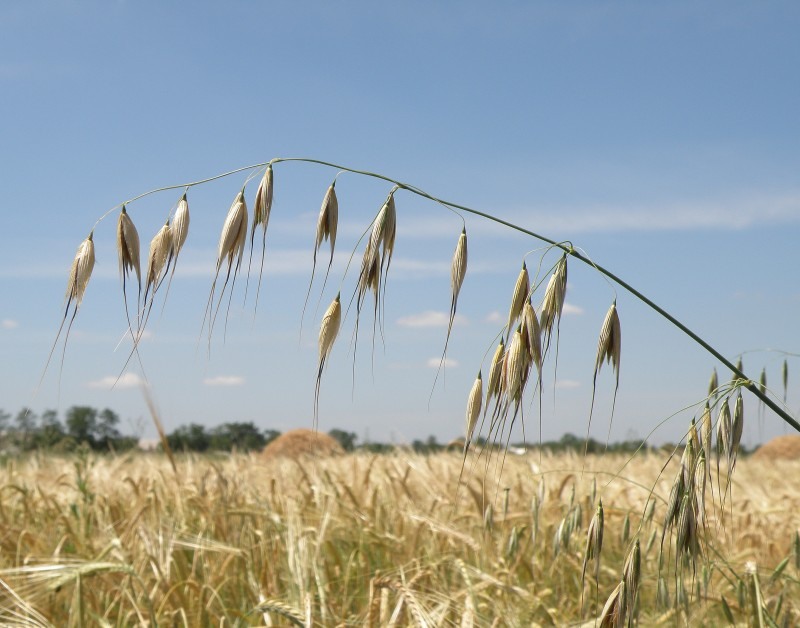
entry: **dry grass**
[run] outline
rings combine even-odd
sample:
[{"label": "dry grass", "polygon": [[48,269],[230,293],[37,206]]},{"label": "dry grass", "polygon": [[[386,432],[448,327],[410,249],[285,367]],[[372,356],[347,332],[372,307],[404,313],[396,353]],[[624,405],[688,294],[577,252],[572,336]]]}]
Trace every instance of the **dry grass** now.
[{"label": "dry grass", "polygon": [[[571,455],[508,457],[499,479],[465,474],[465,484],[456,491],[461,453],[425,457],[403,453],[384,456],[357,455],[304,458],[253,456],[180,458],[175,473],[164,456],[140,454],[114,458],[40,456],[7,462],[0,490],[0,622],[28,625],[165,625],[176,626],[289,625],[561,625],[594,621],[621,580],[618,603],[638,604],[641,625],[718,625],[725,622],[726,607],[740,625],[757,621],[756,598],[781,626],[800,622],[798,564],[790,558],[800,499],[800,463],[776,462],[767,467],[756,459],[741,459],[735,475],[734,508],[721,529],[715,508],[708,513],[707,552],[677,585],[674,573],[659,568],[658,535],[671,479],[680,467],[676,459],[658,480],[663,457],[640,454],[615,478],[626,460],[610,456],[584,460]],[[602,551],[594,555],[585,586],[580,585],[590,517],[602,497],[604,512]],[[660,609],[655,601],[660,589],[669,593],[670,603]],[[655,509],[645,508],[650,485],[656,487]],[[675,552],[668,540],[663,552]]]}]

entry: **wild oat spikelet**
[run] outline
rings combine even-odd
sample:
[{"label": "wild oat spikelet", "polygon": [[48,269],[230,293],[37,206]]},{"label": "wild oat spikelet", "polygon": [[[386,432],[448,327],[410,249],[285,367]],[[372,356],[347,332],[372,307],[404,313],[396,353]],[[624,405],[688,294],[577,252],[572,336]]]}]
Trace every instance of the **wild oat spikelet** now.
[{"label": "wild oat spikelet", "polygon": [[706,456],[705,451],[701,449],[697,457],[697,462],[694,475],[694,483],[697,502],[697,516],[698,526],[704,525],[706,518],[706,509],[705,505],[706,499],[706,490],[709,474],[708,460]]},{"label": "wild oat spikelet", "polygon": [[77,250],[70,270],[65,297],[67,311],[72,303],[74,304],[76,312],[80,306],[95,263],[95,249],[93,239],[93,233],[90,233],[88,237],[80,244]]},{"label": "wild oat spikelet", "polygon": [[397,188],[395,187],[390,193],[389,197],[385,204],[385,216],[382,243],[383,248],[382,257],[385,267],[383,270],[384,277],[387,273],[390,265],[394,249],[396,233],[396,225],[397,215],[394,194]]},{"label": "wild oat spikelet", "polygon": [[616,385],[618,388],[619,382],[619,370],[621,354],[621,329],[620,322],[616,306],[616,301],[610,307],[604,320],[599,338],[593,380],[595,383],[597,374],[604,361],[610,363],[616,375]]},{"label": "wild oat spikelet", "polygon": [[692,442],[693,447],[696,454],[700,452],[702,448],[702,444],[698,433],[695,418],[694,420],[694,416],[691,420],[687,441]]},{"label": "wild oat spikelet", "polygon": [[715,367],[712,371],[712,374],[709,381],[708,394],[709,398],[716,397],[716,392],[719,386],[718,381],[718,377],[717,372]]},{"label": "wild oat spikelet", "polygon": [[536,367],[541,382],[541,375],[543,360],[541,341],[541,332],[536,313],[529,298],[523,307],[522,316],[522,324],[524,337],[531,361]]},{"label": "wild oat spikelet", "polygon": [[545,354],[549,348],[554,326],[558,330],[564,305],[567,282],[567,256],[565,253],[557,264],[545,290],[545,294],[540,312],[540,326],[542,331],[544,350]]},{"label": "wild oat spikelet", "polygon": [[[211,338],[217,314],[223,297],[232,273],[233,273],[233,281],[231,293],[243,258],[248,222],[248,214],[243,188],[236,196],[228,211],[224,222],[219,241],[215,276],[211,287],[200,333],[208,320],[208,342],[210,351]],[[214,300],[218,278],[224,261],[228,261],[225,279],[215,309]],[[236,263],[234,267],[234,259],[236,259]]]},{"label": "wild oat spikelet", "polygon": [[315,242],[313,257],[314,267],[316,264],[317,253],[321,245],[324,240],[329,240],[330,244],[330,252],[329,267],[332,264],[338,227],[338,201],[335,190],[335,180],[329,187],[324,196],[317,222]]},{"label": "wild oat spikelet", "polygon": [[318,341],[319,361],[316,381],[314,406],[315,410],[315,423],[318,416],[319,394],[320,390],[321,378],[327,358],[329,356],[341,325],[341,310],[340,293],[335,298],[326,311],[322,318]]},{"label": "wild oat spikelet", "polygon": [[180,252],[188,236],[190,221],[189,207],[186,193],[184,193],[177,207],[170,226],[172,234],[170,257],[173,261],[173,272]]},{"label": "wild oat spikelet", "polygon": [[117,225],[117,244],[120,272],[123,283],[123,292],[124,292],[128,273],[131,269],[135,272],[140,292],[141,288],[140,243],[137,230],[126,210],[123,204]]},{"label": "wild oat spikelet", "polygon": [[521,398],[524,363],[524,343],[519,326],[512,338],[508,351],[506,352],[503,367],[503,376],[505,383],[505,388],[506,404],[515,401],[519,404]]},{"label": "wild oat spikelet", "polygon": [[148,257],[148,267],[146,279],[146,287],[144,299],[146,303],[148,294],[152,290],[152,298],[161,282],[171,247],[172,238],[169,223],[167,223],[159,230],[153,238],[150,245]]},{"label": "wild oat spikelet", "polygon": [[265,232],[267,229],[273,201],[273,172],[272,165],[269,163],[258,186],[254,202],[253,217],[253,222],[251,234],[251,246],[256,228],[260,225]]},{"label": "wild oat spikelet", "polygon": [[484,409],[484,417],[488,408],[490,400],[499,397],[500,393],[500,382],[504,363],[505,345],[503,339],[501,338],[492,359],[489,371],[489,376],[487,384],[486,401]]},{"label": "wild oat spikelet", "polygon": [[[273,200],[273,172],[271,162],[267,167],[257,189],[253,209],[253,220],[250,237],[250,252],[245,293],[246,297],[254,248],[254,240],[257,227],[262,226],[262,241],[261,260],[255,305],[255,310],[257,310],[264,265],[266,245],[266,236]],[[247,228],[246,222],[244,228],[245,232]]]},{"label": "wild oat spikelet", "polygon": [[717,440],[716,444],[717,456],[717,464],[719,467],[719,458],[723,452],[727,458],[730,458],[732,438],[732,425],[730,409],[727,398],[721,404],[720,410],[717,423]]},{"label": "wild oat spikelet", "polygon": [[641,576],[641,552],[639,539],[637,537],[631,550],[625,560],[623,571],[623,579],[625,583],[626,597],[626,607],[633,614]]},{"label": "wild oat spikelet", "polygon": [[457,309],[458,297],[465,278],[467,267],[467,239],[465,227],[464,227],[459,237],[454,253],[451,265],[451,304],[445,342],[441,358],[434,382],[434,389],[438,378],[438,377],[445,363],[447,351]]},{"label": "wild oat spikelet", "polygon": [[623,579],[614,589],[608,598],[598,618],[599,628],[621,628],[625,626],[626,610],[626,599],[625,582]]},{"label": "wild oat spikelet", "polygon": [[225,220],[219,241],[216,268],[218,274],[224,260],[227,259],[228,267],[228,273],[230,273],[234,258],[237,258],[236,269],[241,265],[245,244],[245,235],[247,230],[248,218],[246,203],[243,191],[240,191],[230,207]]},{"label": "wild oat spikelet", "polygon": [[481,410],[483,391],[481,372],[479,371],[478,375],[469,393],[466,414],[466,424],[464,453],[465,455],[471,443],[477,420]]},{"label": "wild oat spikelet", "polygon": [[448,331],[448,338],[456,312],[457,307],[458,297],[466,275],[468,258],[467,237],[465,228],[464,227],[458,239],[451,264],[451,298],[450,319]]},{"label": "wild oat spikelet", "polygon": [[530,283],[529,276],[525,262],[523,260],[522,268],[517,278],[511,300],[506,328],[506,338],[508,339],[512,333],[513,325],[520,317],[522,313],[524,305],[529,296],[530,288]]},{"label": "wild oat spikelet", "polygon": [[581,584],[585,581],[586,568],[589,560],[594,559],[595,563],[594,576],[596,583],[599,578],[600,562],[602,549],[604,529],[604,513],[602,504],[602,500],[600,500],[588,528],[586,546],[584,556],[582,571]]},{"label": "wild oat spikelet", "polygon": [[731,450],[735,453],[739,447],[743,433],[743,422],[744,418],[743,413],[743,399],[740,391],[734,406],[733,420],[731,436]]},{"label": "wild oat spikelet", "polygon": [[702,448],[705,453],[708,460],[710,460],[712,440],[712,432],[713,430],[710,406],[706,402],[701,420],[701,432]]},{"label": "wild oat spikelet", "polygon": [[317,221],[315,240],[313,252],[312,271],[301,316],[301,336],[302,334],[302,324],[316,273],[317,256],[323,241],[327,239],[330,243],[330,256],[320,296],[320,301],[325,289],[334,257],[336,239],[338,228],[338,216],[339,212],[338,201],[335,190],[336,178],[328,188],[323,199]]},{"label": "wild oat spikelet", "polygon": [[169,281],[167,287],[167,294],[164,299],[165,304],[173,278],[175,273],[180,252],[187,238],[190,220],[187,197],[186,193],[184,193],[176,208],[170,227],[171,237],[170,249],[166,266],[168,270],[171,268]]},{"label": "wild oat spikelet", "polygon": [[338,294],[323,316],[321,324],[318,342],[319,360],[321,367],[329,355],[339,330],[341,322],[341,310],[340,295]]}]

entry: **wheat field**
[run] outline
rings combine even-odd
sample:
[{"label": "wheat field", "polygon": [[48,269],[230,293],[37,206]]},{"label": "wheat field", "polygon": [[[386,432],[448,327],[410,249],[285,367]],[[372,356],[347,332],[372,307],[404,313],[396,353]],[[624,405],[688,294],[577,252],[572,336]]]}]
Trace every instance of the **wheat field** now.
[{"label": "wheat field", "polygon": [[[139,453],[111,457],[86,453],[70,458],[43,454],[6,461],[0,493],[1,545],[0,554],[0,620],[6,624],[33,626],[281,626],[481,626],[592,625],[621,577],[624,559],[636,539],[641,545],[641,576],[635,614],[639,625],[796,625],[800,620],[796,513],[800,510],[800,462],[770,462],[740,458],[722,516],[717,492],[705,523],[704,554],[688,564],[676,560],[672,534],[660,546],[667,500],[679,455],[664,468],[664,454],[639,453],[633,458],[542,453],[468,458],[460,485],[461,453],[422,455],[406,452],[378,455],[359,453],[329,458],[267,458],[262,455],[177,456],[174,468],[165,455]],[[605,526],[597,584],[592,560],[581,583],[589,522],[600,498],[604,506]]]}]

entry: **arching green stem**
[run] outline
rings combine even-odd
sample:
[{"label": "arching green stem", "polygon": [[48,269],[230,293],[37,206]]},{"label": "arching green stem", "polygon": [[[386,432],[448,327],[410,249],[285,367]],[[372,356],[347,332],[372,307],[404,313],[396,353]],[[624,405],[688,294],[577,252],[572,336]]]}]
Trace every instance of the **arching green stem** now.
[{"label": "arching green stem", "polygon": [[537,239],[562,250],[572,257],[590,266],[623,288],[675,326],[723,364],[727,368],[741,381],[741,385],[758,398],[796,431],[800,432],[800,423],[779,406],[760,390],[758,384],[752,380],[718,351],[672,315],[615,274],[564,243],[559,242],[515,224],[479,210],[438,198],[416,187],[378,173],[351,168],[339,164],[311,158],[293,157],[275,158],[267,162],[237,169],[200,181],[162,188],[137,196],[134,200],[156,192],[176,188],[193,186],[247,170],[283,162],[301,162],[321,165],[382,180],[394,184],[399,188],[448,207],[481,217]]}]

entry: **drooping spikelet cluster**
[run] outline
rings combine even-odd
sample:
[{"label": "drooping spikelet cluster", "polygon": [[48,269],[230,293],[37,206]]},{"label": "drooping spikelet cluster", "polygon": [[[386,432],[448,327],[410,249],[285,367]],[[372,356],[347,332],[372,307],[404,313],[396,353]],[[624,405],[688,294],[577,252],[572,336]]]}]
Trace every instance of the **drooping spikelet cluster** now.
[{"label": "drooping spikelet cluster", "polygon": [[384,301],[385,289],[385,284],[394,251],[396,232],[396,207],[394,199],[395,187],[391,191],[372,223],[372,228],[364,251],[354,296],[356,303],[356,317],[354,337],[357,345],[360,316],[365,303],[367,293],[371,292],[373,296],[373,341],[376,327],[382,329],[382,305]]},{"label": "drooping spikelet cluster", "polygon": [[[534,395],[539,392],[540,405],[544,363],[550,348],[551,339],[557,335],[564,307],[567,283],[567,253],[557,260],[547,283],[538,315],[533,305],[534,291],[525,261],[513,286],[505,328],[489,364],[485,399],[482,404],[484,420],[489,414],[488,438],[500,443],[508,435],[518,415],[522,412],[523,401],[534,368],[536,373]],[[609,310],[601,328],[593,378],[594,382],[603,362],[611,363],[616,376],[616,384],[618,388],[621,351],[621,327],[615,301]],[[468,434],[465,442],[470,443],[472,435]]]}]

